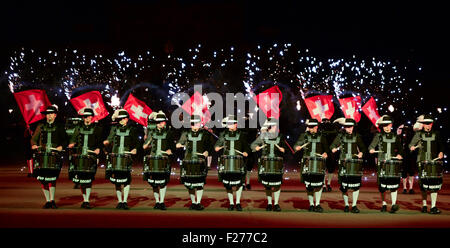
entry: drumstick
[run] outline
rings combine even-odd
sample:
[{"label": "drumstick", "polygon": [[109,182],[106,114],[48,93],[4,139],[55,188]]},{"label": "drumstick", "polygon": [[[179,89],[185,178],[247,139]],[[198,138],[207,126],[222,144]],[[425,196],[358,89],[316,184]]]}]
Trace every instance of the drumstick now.
[{"label": "drumstick", "polygon": [[200,153],[194,153],[197,155],[206,156],[204,154]]},{"label": "drumstick", "polygon": [[323,157],[323,155],[316,153],[314,154],[317,156]]},{"label": "drumstick", "polygon": [[431,161],[435,161],[441,158],[438,157],[434,159]]},{"label": "drumstick", "polygon": [[308,142],[300,146],[301,149],[308,145],[310,142]]},{"label": "drumstick", "polygon": [[[50,148],[50,150],[60,151],[58,149],[54,148]],[[61,150],[61,152],[64,152],[66,150]]]},{"label": "drumstick", "polygon": [[383,151],[377,150],[379,151],[375,151],[372,153],[379,153]]},{"label": "drumstick", "polygon": [[244,155],[242,152],[236,149],[234,149],[235,151],[236,152],[242,155]]}]

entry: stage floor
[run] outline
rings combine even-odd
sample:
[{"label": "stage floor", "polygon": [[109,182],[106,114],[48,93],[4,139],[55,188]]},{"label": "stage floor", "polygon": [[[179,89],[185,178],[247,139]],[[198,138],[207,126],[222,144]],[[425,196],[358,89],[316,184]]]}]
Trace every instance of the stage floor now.
[{"label": "stage floor", "polygon": [[[178,170],[174,170],[166,195],[167,211],[153,210],[154,202],[152,189],[142,178],[142,170],[137,165],[132,172],[133,176],[128,203],[130,210],[115,210],[117,200],[114,187],[109,181],[104,179],[104,168],[99,168],[90,198],[93,210],[81,209],[82,197],[80,189],[73,189],[73,182],[68,180],[67,166],[63,167],[56,190],[56,201],[58,209],[42,209],[45,199],[38,181],[33,178],[27,178],[27,170],[22,163],[4,165],[0,166],[0,228],[7,228],[187,228],[347,228],[450,228],[450,188],[448,184],[450,175],[445,175],[443,189],[439,192],[437,207],[443,212],[439,215],[434,215],[421,213],[422,200],[416,179],[414,185],[415,194],[398,194],[398,203],[400,210],[394,214],[380,212],[381,202],[379,193],[376,186],[376,178],[372,172],[365,174],[358,202],[359,214],[343,213],[344,203],[338,187],[336,175],[332,183],[333,192],[322,193],[321,205],[324,209],[323,213],[308,212],[309,203],[306,196],[305,187],[299,180],[299,174],[292,172],[286,173],[280,198],[281,212],[265,212],[266,199],[263,187],[258,183],[256,171],[253,171],[251,180],[252,190],[243,191],[241,202],[243,212],[228,211],[228,199],[223,186],[217,179],[217,171],[213,169],[209,171],[202,202],[205,207],[203,211],[188,210],[190,199],[186,189],[179,181]],[[390,197],[388,193],[388,211],[390,208]],[[349,199],[351,205],[352,198],[350,192]]]}]

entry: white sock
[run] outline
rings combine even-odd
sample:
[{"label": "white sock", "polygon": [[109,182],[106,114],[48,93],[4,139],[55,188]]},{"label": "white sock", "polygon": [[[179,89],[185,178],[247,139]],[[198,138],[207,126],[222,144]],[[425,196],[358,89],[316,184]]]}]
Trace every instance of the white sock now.
[{"label": "white sock", "polygon": [[50,191],[50,200],[53,201],[54,201],[55,194],[56,188],[57,187],[49,187]]},{"label": "white sock", "polygon": [[200,204],[202,197],[203,193],[203,189],[199,190],[198,189],[196,193],[197,195],[197,204]]},{"label": "white sock", "polygon": [[126,204],[127,200],[129,193],[130,189],[130,185],[126,185],[124,188],[124,197],[123,202],[125,202]]},{"label": "white sock", "polygon": [[413,189],[413,186],[414,178],[415,177],[411,176],[409,178],[409,189]]},{"label": "white sock", "polygon": [[236,204],[240,204],[240,200],[242,193],[243,189],[243,185],[241,185],[236,192]]},{"label": "white sock", "polygon": [[194,204],[196,203],[195,198],[195,194],[194,193],[190,193],[191,203]]},{"label": "white sock", "polygon": [[425,191],[421,191],[422,197],[423,206],[427,206],[427,193]]},{"label": "white sock", "polygon": [[397,196],[397,191],[393,191],[395,192],[391,192],[391,197],[392,205],[395,205],[396,204]]},{"label": "white sock", "polygon": [[228,192],[227,194],[230,204],[230,205],[234,205],[233,197],[233,193],[231,192],[232,193]]},{"label": "white sock", "polygon": [[357,204],[357,202],[359,194],[359,190],[355,191],[353,191],[352,207],[356,206]]},{"label": "white sock", "polygon": [[268,205],[272,205],[272,191],[270,190],[266,190],[266,194],[268,202]]},{"label": "white sock", "polygon": [[160,199],[159,197],[160,193],[159,195],[158,191],[154,190],[154,193],[153,191],[156,203],[159,203]]},{"label": "white sock", "polygon": [[345,206],[349,206],[348,196],[349,195],[343,194],[343,198],[344,200]]},{"label": "white sock", "polygon": [[381,195],[382,203],[383,206],[387,205],[386,201],[385,200],[385,192],[381,192],[380,195]]},{"label": "white sock", "polygon": [[120,189],[118,191],[116,188],[116,193],[119,203],[123,202],[122,201],[122,193]]},{"label": "white sock", "polygon": [[308,200],[309,200],[309,204],[310,206],[314,206],[314,196],[312,192],[307,192]]},{"label": "white sock", "polygon": [[281,191],[281,189],[278,189],[278,190],[274,192],[274,205],[278,205],[280,195]]},{"label": "white sock", "polygon": [[402,181],[403,185],[403,189],[406,190],[407,188],[407,178],[403,178]]},{"label": "white sock", "polygon": [[90,186],[89,188],[86,188],[86,202],[90,202],[89,201],[91,190]]},{"label": "white sock", "polygon": [[49,190],[43,188],[43,190],[42,188],[46,201],[49,202],[50,200],[50,195]]},{"label": "white sock", "polygon": [[436,206],[437,196],[437,192],[432,193],[430,194],[431,196],[431,208],[435,207]]},{"label": "white sock", "polygon": [[166,185],[164,188],[160,188],[160,203],[164,203],[165,196],[167,188]]},{"label": "white sock", "polygon": [[319,191],[315,192],[316,203],[316,207],[318,205],[320,205],[320,201],[322,192],[322,187]]}]

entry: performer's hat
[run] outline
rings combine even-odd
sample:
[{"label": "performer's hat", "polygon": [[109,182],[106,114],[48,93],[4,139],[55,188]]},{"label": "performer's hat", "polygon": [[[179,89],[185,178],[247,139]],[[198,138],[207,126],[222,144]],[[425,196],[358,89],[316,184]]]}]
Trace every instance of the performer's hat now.
[{"label": "performer's hat", "polygon": [[116,119],[120,121],[121,119],[125,118],[129,118],[129,116],[128,112],[124,109],[119,109],[117,110],[116,110],[112,116],[112,120],[115,121]]},{"label": "performer's hat", "polygon": [[44,114],[57,113],[58,111],[58,106],[54,104],[50,106],[49,106],[43,111],[40,113]]},{"label": "performer's hat", "polygon": [[383,115],[383,116],[379,118],[376,122],[376,127],[392,124],[393,122],[391,117],[387,115]]},{"label": "performer's hat", "polygon": [[347,126],[355,126],[356,124],[355,120],[351,118],[346,118],[342,117],[337,119],[336,120],[332,122],[335,123],[339,123],[340,125]]},{"label": "performer's hat", "polygon": [[313,127],[319,125],[319,123],[317,119],[311,118],[313,119],[307,119],[305,123],[308,127]]},{"label": "performer's hat", "polygon": [[431,115],[426,114],[428,115],[424,115],[422,120],[418,120],[419,123],[426,124],[430,124],[434,122],[434,120]]},{"label": "performer's hat", "polygon": [[322,118],[322,123],[329,123],[330,121],[330,119],[326,118]]},{"label": "performer's hat", "polygon": [[191,115],[191,119],[190,120],[191,124],[193,124],[201,122],[201,117],[198,115]]},{"label": "performer's hat", "polygon": [[232,115],[228,115],[226,118],[226,124],[228,125],[232,124],[236,124],[238,122],[236,118],[236,116]]},{"label": "performer's hat", "polygon": [[160,110],[160,111],[157,112],[154,119],[157,122],[162,122],[167,121],[167,118],[164,112]]},{"label": "performer's hat", "polygon": [[264,126],[268,127],[271,126],[276,126],[278,123],[276,119],[274,118],[269,118],[265,121]]},{"label": "performer's hat", "polygon": [[94,110],[91,108],[86,107],[84,108],[79,111],[79,115],[83,117],[92,116],[96,115],[95,114]]}]

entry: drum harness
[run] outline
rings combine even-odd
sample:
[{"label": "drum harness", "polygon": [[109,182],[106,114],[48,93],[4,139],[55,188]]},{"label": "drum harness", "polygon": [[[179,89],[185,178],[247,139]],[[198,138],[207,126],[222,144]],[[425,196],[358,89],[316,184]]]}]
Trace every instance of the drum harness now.
[{"label": "drum harness", "polygon": [[[425,141],[426,143],[425,161],[431,161],[431,142],[434,141],[435,141],[435,135],[436,134],[432,133],[431,137],[426,137],[424,132],[423,134],[422,132],[421,137],[421,141]],[[422,165],[421,167],[420,165],[420,170],[422,170]],[[421,165],[421,163],[419,164]]]},{"label": "drum harness", "polygon": [[80,133],[83,134],[83,141],[82,154],[80,154],[84,156],[88,154],[89,146],[88,148],[89,135],[93,134],[94,130],[94,128],[90,127],[92,128],[87,129],[87,130],[83,128],[80,128]]},{"label": "drum harness", "polygon": [[[347,151],[345,155],[345,159],[352,159],[353,156],[352,151],[352,147],[353,143],[356,143],[356,135],[352,135],[352,138],[350,139],[347,138],[346,135],[343,135],[343,137],[341,137],[341,144],[343,143],[347,143]],[[341,172],[340,174],[343,175],[345,174],[345,167],[342,167]]]},{"label": "drum harness", "polygon": [[[122,132],[119,127],[118,129],[117,127],[116,131],[116,135],[120,137],[119,144],[118,154],[120,155],[124,155],[125,153],[124,149],[124,145],[125,137],[128,136],[129,136],[130,130],[130,129],[125,130],[127,131]],[[118,156],[117,159],[117,163],[120,164],[121,164],[122,160],[122,156]]]},{"label": "drum harness", "polygon": [[[318,143],[320,142],[321,136],[319,135],[315,138],[312,137],[312,134],[308,135],[307,134],[307,139],[310,144],[311,144],[311,148],[310,152],[309,157],[314,157],[316,156],[317,144]],[[303,168],[303,172],[307,172],[307,168],[308,169],[305,165]]]},{"label": "drum harness", "polygon": [[[384,153],[385,161],[390,160],[391,160],[391,153],[392,143],[395,143],[396,138],[394,135],[393,138],[389,138],[388,139],[387,134],[382,134],[378,144],[379,149],[382,151],[383,146],[381,145],[384,143],[386,143],[387,149],[388,150]],[[380,171],[380,176],[384,175],[384,171]],[[378,161],[379,164],[382,162]]]},{"label": "drum harness", "polygon": [[[230,142],[230,146],[228,150],[225,141],[225,149],[227,149],[229,153],[228,155],[233,156],[236,154],[235,149],[235,141],[239,140],[240,136],[240,133],[238,132],[235,133],[237,134],[233,137],[229,136],[229,133],[226,133],[224,139],[225,137],[225,140]],[[230,162],[232,166],[233,169],[234,167],[234,160],[230,160]]]},{"label": "drum harness", "polygon": [[198,154],[197,156],[197,142],[201,140],[203,135],[200,131],[197,137],[193,137],[191,132],[189,132],[188,135],[188,140],[191,141],[192,141],[192,156],[193,158],[197,158]]},{"label": "drum harness", "polygon": [[[47,142],[45,148],[45,153],[47,153],[47,154],[51,153],[52,147],[52,131],[53,133],[56,129],[56,126],[52,127],[51,128],[46,125],[44,126],[43,127],[43,131],[46,132],[47,136]],[[44,160],[43,162],[44,164],[48,164],[48,156],[44,156]],[[42,135],[41,137],[41,144],[42,142]]]},{"label": "drum harness", "polygon": [[[157,141],[156,146],[156,153],[155,151],[156,156],[161,156],[162,154],[161,145],[162,147],[162,140],[167,138],[167,132],[165,132],[161,134],[157,134],[157,132],[156,130],[152,132],[150,138],[151,136],[151,140],[148,142],[151,143],[153,139]],[[146,162],[146,158],[144,155],[144,163]],[[147,169],[148,169],[148,166],[144,167]]]}]

